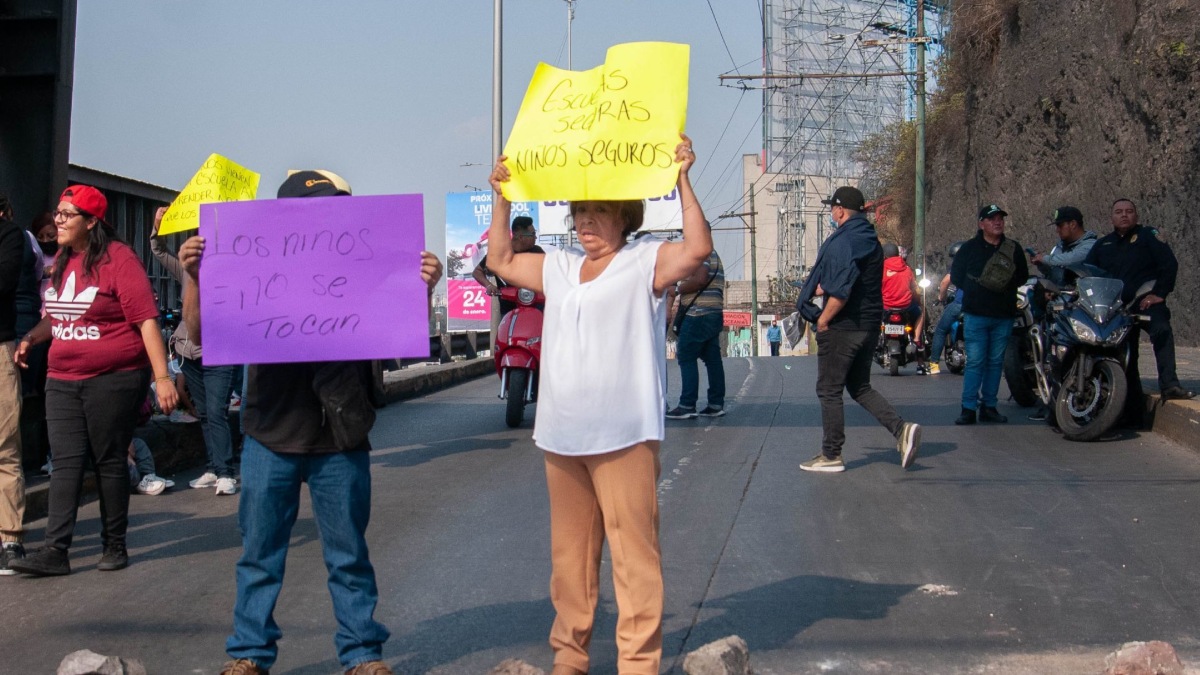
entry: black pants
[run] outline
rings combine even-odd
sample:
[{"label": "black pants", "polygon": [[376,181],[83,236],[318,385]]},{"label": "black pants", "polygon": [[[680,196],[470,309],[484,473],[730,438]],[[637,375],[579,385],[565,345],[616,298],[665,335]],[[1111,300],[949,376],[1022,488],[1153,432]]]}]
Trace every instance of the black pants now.
[{"label": "black pants", "polygon": [[126,465],[127,453],[138,418],[138,410],[149,389],[150,370],[145,369],[110,373],[78,381],[48,379],[46,387],[46,411],[54,468],[50,481],[46,544],[64,550],[70,547],[76,522],[85,462],[89,452],[94,465],[99,489],[103,541],[107,544],[124,543],[128,523],[129,475]]},{"label": "black pants", "polygon": [[1170,312],[1165,303],[1158,303],[1142,312],[1150,317],[1149,326],[1135,328],[1130,337],[1130,361],[1126,371],[1128,390],[1125,415],[1130,421],[1142,421],[1145,406],[1139,366],[1139,349],[1140,337],[1143,330],[1149,335],[1153,348],[1158,374],[1158,383],[1160,392],[1171,387],[1180,385],[1177,374],[1173,331],[1170,324]]},{"label": "black pants", "polygon": [[816,393],[821,405],[823,430],[822,454],[828,458],[840,457],[845,440],[844,423],[843,390],[848,391],[853,399],[871,414],[895,436],[899,435],[904,422],[885,398],[870,386],[870,371],[874,349],[879,339],[879,331],[849,331],[827,330],[817,333],[818,355],[818,375],[816,385]]}]

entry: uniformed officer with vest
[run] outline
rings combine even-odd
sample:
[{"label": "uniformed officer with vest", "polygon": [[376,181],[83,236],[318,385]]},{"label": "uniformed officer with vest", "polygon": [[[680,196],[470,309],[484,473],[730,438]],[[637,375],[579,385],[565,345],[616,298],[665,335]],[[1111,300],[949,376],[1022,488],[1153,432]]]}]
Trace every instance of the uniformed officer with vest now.
[{"label": "uniformed officer with vest", "polygon": [[[1139,287],[1147,281],[1154,281],[1153,290],[1141,300],[1137,310],[1151,318],[1146,329],[1154,349],[1158,372],[1159,388],[1163,399],[1191,399],[1196,393],[1182,388],[1176,373],[1175,347],[1169,312],[1164,300],[1174,289],[1179,264],[1169,246],[1158,238],[1156,228],[1139,224],[1135,203],[1123,197],[1113,203],[1111,213],[1113,232],[1099,239],[1091,249],[1086,262],[1100,268],[1124,283],[1122,301],[1131,303]],[[1125,412],[1126,421],[1138,427],[1143,420],[1144,398],[1138,368],[1138,352],[1136,345],[1141,333],[1134,332],[1130,362],[1127,371],[1129,390]]]}]

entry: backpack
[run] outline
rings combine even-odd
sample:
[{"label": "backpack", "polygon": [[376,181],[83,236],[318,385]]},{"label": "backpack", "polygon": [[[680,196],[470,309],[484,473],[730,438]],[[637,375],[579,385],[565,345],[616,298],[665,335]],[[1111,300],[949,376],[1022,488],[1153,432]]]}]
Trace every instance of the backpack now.
[{"label": "backpack", "polygon": [[1011,239],[1005,239],[997,250],[985,264],[980,274],[976,280],[978,284],[987,290],[995,292],[1001,292],[1006,290],[1016,270],[1014,256],[1016,245]]}]

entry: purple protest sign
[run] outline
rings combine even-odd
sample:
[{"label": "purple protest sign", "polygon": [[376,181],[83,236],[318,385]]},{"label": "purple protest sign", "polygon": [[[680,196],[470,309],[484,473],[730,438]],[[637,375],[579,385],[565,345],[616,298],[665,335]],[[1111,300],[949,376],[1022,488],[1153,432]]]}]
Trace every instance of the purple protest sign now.
[{"label": "purple protest sign", "polygon": [[422,195],[309,198],[213,203],[200,207],[200,233],[207,241],[201,264],[201,307],[205,365],[378,359],[429,356],[428,295],[420,274],[420,252],[425,248]]}]

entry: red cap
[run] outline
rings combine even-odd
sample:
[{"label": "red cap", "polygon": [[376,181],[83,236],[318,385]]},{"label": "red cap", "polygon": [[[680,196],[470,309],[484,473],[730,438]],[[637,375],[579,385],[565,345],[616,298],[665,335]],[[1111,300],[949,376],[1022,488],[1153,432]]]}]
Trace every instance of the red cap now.
[{"label": "red cap", "polygon": [[85,185],[74,185],[67,188],[60,197],[60,201],[72,204],[82,212],[104,221],[107,207],[107,199],[98,189]]}]

